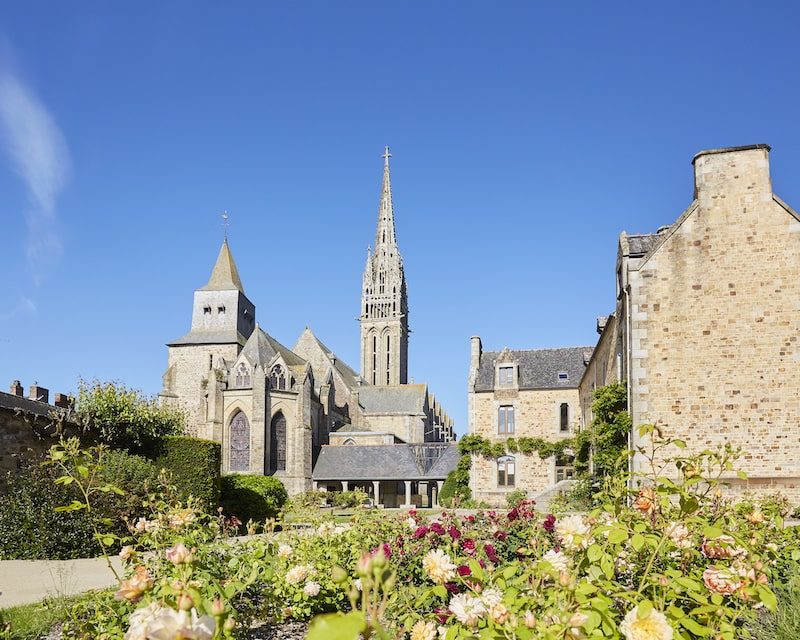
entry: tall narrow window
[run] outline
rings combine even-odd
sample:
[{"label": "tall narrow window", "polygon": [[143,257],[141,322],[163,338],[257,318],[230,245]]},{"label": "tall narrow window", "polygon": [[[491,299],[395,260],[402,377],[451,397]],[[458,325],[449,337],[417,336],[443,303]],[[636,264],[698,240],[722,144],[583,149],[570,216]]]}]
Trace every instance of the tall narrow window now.
[{"label": "tall narrow window", "polygon": [[499,367],[498,374],[498,385],[504,387],[513,385],[513,366],[503,366]]},{"label": "tall narrow window", "polygon": [[569,407],[568,403],[560,403],[560,431],[564,432],[569,431]]},{"label": "tall narrow window", "polygon": [[378,355],[377,350],[377,336],[373,335],[372,340],[372,383],[377,385],[377,359]]},{"label": "tall narrow window", "polygon": [[382,294],[385,292],[385,274],[383,271],[379,272],[379,293]]},{"label": "tall narrow window", "polygon": [[500,406],[498,410],[498,433],[503,434],[509,434],[514,433],[515,428],[514,421],[514,406]]},{"label": "tall narrow window", "polygon": [[271,388],[278,390],[286,390],[286,377],[283,368],[279,365],[275,365],[271,371],[270,378],[270,382]]},{"label": "tall narrow window", "polygon": [[512,456],[503,456],[497,460],[498,479],[497,483],[499,487],[511,487],[515,486],[515,458]]},{"label": "tall narrow window", "polygon": [[251,384],[251,380],[249,370],[245,363],[240,363],[236,370],[235,379],[235,384],[236,388],[248,388]]},{"label": "tall narrow window", "polygon": [[390,384],[391,380],[391,339],[388,334],[386,337],[386,385]]},{"label": "tall narrow window", "polygon": [[249,470],[250,462],[250,427],[246,415],[240,411],[235,414],[230,424],[229,451],[229,467],[231,471],[245,471]]},{"label": "tall narrow window", "polygon": [[286,419],[282,412],[278,412],[272,419],[270,433],[270,472],[286,471],[287,431]]}]

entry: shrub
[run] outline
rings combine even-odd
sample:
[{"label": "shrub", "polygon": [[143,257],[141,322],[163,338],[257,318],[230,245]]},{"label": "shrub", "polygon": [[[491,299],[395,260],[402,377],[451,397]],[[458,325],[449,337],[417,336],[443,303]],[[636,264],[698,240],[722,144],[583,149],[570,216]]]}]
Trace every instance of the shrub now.
[{"label": "shrub", "polygon": [[158,444],[155,450],[155,465],[172,473],[173,483],[177,486],[178,496],[184,500],[191,496],[198,500],[200,506],[209,513],[216,509],[220,496],[220,481],[221,447],[219,443],[188,436],[166,436]]},{"label": "shrub", "polygon": [[100,474],[102,483],[113,485],[125,491],[123,496],[112,492],[102,493],[95,501],[94,508],[98,509],[104,517],[112,519],[117,526],[119,535],[125,535],[124,523],[126,519],[131,521],[146,514],[146,510],[143,506],[150,492],[160,490],[158,481],[159,469],[153,462],[141,456],[133,455],[121,450],[110,450],[103,453]]},{"label": "shrub", "polygon": [[471,466],[471,456],[468,454],[464,454],[460,458],[455,469],[449,473],[443,485],[438,498],[439,504],[446,507],[453,507],[464,503],[472,499],[472,495],[469,486],[469,470]]},{"label": "shrub", "polygon": [[286,502],[288,495],[282,483],[277,478],[270,476],[232,474],[221,477],[221,499],[220,503],[226,515],[235,515],[243,524],[251,519],[256,522],[263,522],[270,518],[274,518]]},{"label": "shrub", "polygon": [[53,484],[58,474],[53,468],[31,465],[7,476],[8,492],[0,497],[0,559],[65,559],[96,556],[101,550],[94,538],[91,523],[85,512],[55,512],[56,507],[70,503],[79,497],[73,487]]},{"label": "shrub", "polygon": [[127,449],[136,452],[150,453],[163,436],[183,433],[185,429],[185,417],[182,412],[172,407],[161,405],[154,399],[148,398],[138,391],[128,389],[121,384],[109,382],[103,383],[96,381],[90,384],[81,381],[74,415],[84,434],[97,442],[113,448]]},{"label": "shrub", "polygon": [[306,491],[293,496],[289,502],[289,510],[298,511],[309,509],[315,509],[326,504],[332,494],[328,492],[316,491]]},{"label": "shrub", "polygon": [[332,500],[334,506],[348,508],[356,507],[362,505],[368,499],[368,495],[362,489],[356,489],[352,491],[338,492],[329,493],[329,499]]},{"label": "shrub", "polygon": [[517,508],[522,501],[526,500],[527,496],[526,491],[519,489],[513,491],[506,496],[506,502],[509,509]]}]

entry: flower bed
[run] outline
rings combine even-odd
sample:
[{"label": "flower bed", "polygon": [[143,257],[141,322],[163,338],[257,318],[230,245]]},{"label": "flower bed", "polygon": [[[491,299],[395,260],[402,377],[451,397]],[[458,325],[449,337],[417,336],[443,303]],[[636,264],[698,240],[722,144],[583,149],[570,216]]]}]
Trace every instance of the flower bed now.
[{"label": "flower bed", "polygon": [[[506,638],[663,640],[748,637],[748,625],[763,612],[777,607],[771,585],[783,580],[800,559],[797,530],[785,527],[775,502],[734,505],[723,498],[714,478],[731,467],[732,451],[671,460],[681,479],[665,478],[660,468],[634,490],[624,477],[608,480],[593,512],[558,516],[536,512],[534,504],[524,501],[508,512],[483,511],[463,518],[446,511],[434,522],[413,511],[395,516],[363,510],[347,524],[323,521],[305,529],[280,532],[235,545],[223,542],[226,523],[189,507],[154,503],[151,517],[132,524],[133,543],[125,550],[126,570],[117,593],[97,596],[76,608],[64,636],[138,639],[246,637],[253,620],[275,624],[314,618],[309,639],[372,637],[423,640],[467,638]],[[654,448],[668,446],[652,431]]]}]

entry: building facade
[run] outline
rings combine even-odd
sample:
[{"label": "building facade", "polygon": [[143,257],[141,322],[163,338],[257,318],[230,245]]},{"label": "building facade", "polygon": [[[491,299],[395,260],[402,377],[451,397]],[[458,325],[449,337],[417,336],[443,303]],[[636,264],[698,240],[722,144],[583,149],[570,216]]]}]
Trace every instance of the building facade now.
[{"label": "building facade", "polygon": [[[580,347],[555,349],[483,351],[480,337],[472,337],[471,342],[471,357],[468,387],[468,432],[493,442],[504,442],[511,438],[527,437],[555,441],[570,437],[575,433],[580,417],[578,386],[592,351],[591,347]],[[496,459],[473,455],[470,473],[470,487],[474,499],[496,506],[505,506],[507,493],[521,489],[533,497],[560,481],[571,478],[573,473],[571,458],[542,460],[537,454],[509,454]]]},{"label": "building facade", "polygon": [[[686,441],[688,451],[696,452],[730,442],[745,453],[736,465],[749,475],[745,481],[732,474],[726,478],[733,490],[780,491],[800,502],[800,346],[800,215],[772,192],[767,144],[699,152],[694,158],[694,200],[676,221],[652,234],[620,236],[616,268],[617,298],[613,315],[602,323],[600,339],[578,390],[585,423],[591,422],[591,391],[609,381],[626,381],[633,426],[633,445],[641,444],[635,426],[656,423],[666,435]],[[639,468],[643,462],[636,456],[633,467]]]},{"label": "building facade", "polygon": [[[427,504],[437,496],[436,485],[451,468],[453,431],[452,421],[424,384],[407,384],[408,312],[406,284],[396,239],[387,147],[385,156],[374,253],[370,250],[362,282],[361,327],[361,374],[356,373],[306,327],[292,348],[282,345],[256,322],[256,308],[246,295],[227,238],[223,243],[207,284],[195,291],[190,332],[168,344],[168,361],[160,396],[162,400],[182,407],[187,413],[190,434],[222,443],[222,472],[276,475],[291,495],[317,487],[333,490],[348,489],[352,481],[360,481],[378,503]],[[383,464],[352,467],[353,460],[381,460]],[[350,449],[347,456],[335,450],[346,446]],[[384,451],[385,446],[395,447],[391,456]],[[384,460],[406,460],[393,466]],[[407,462],[416,460],[414,470]]]}]

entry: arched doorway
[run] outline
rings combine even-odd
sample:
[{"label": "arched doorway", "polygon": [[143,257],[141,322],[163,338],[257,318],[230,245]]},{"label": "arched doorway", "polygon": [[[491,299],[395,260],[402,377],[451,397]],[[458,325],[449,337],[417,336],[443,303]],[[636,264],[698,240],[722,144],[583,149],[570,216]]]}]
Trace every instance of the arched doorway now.
[{"label": "arched doorway", "polygon": [[270,431],[270,463],[269,468],[271,473],[286,470],[287,436],[286,430],[287,426],[286,419],[282,412],[278,412],[272,419]]}]

